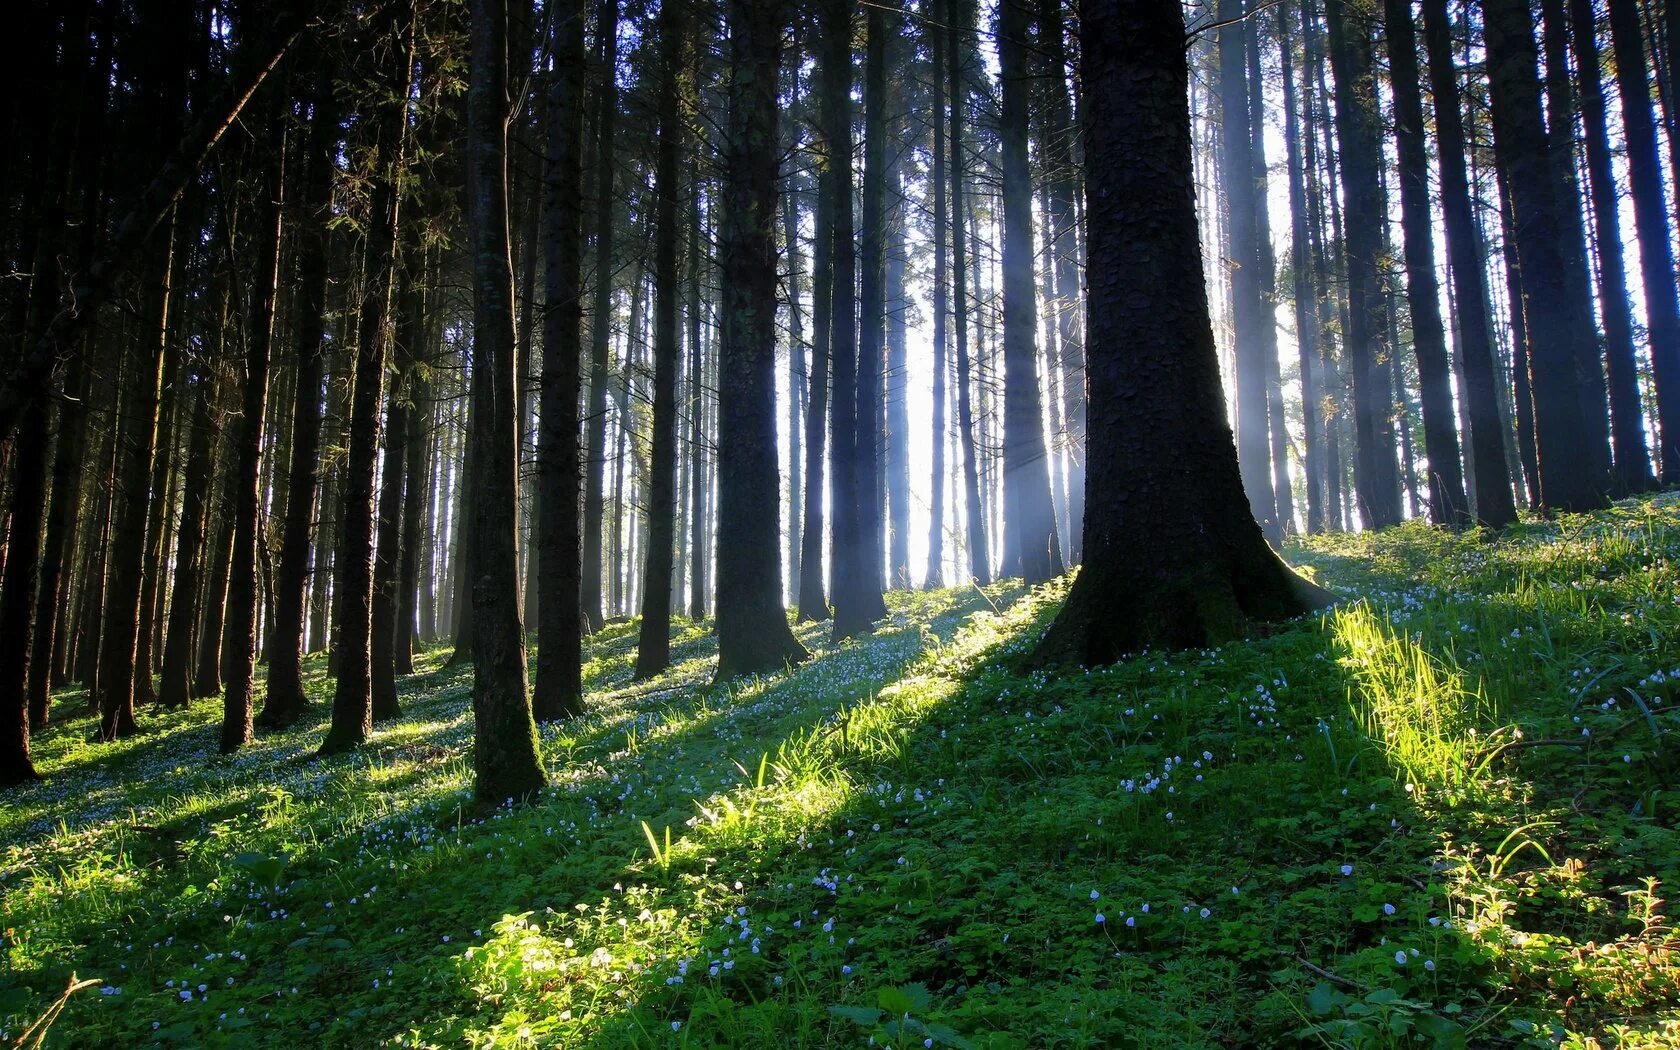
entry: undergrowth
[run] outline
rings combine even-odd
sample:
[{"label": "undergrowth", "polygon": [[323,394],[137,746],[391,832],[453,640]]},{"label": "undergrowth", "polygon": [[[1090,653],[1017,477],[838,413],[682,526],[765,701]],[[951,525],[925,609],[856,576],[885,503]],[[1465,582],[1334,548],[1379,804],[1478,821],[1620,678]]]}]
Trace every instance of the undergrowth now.
[{"label": "undergrowth", "polygon": [[1667,1045],[1680,1044],[1680,959],[1663,900],[1680,875],[1672,795],[1680,668],[1680,503],[1661,496],[1592,516],[1522,524],[1500,538],[1408,526],[1375,536],[1314,537],[1288,553],[1346,601],[1263,639],[1208,652],[1144,653],[1107,669],[1056,675],[1013,671],[1054,613],[1066,584],[891,595],[891,617],[873,637],[829,647],[823,624],[801,629],[814,661],[788,674],[712,686],[709,624],[678,622],[672,670],[655,682],[631,682],[635,624],[615,625],[589,641],[587,717],[541,730],[552,785],[535,804],[476,818],[470,806],[470,669],[442,670],[446,650],[427,652],[403,691],[404,714],[354,755],[317,760],[327,682],[311,663],[312,719],[230,758],[216,755],[216,704],[144,716],[145,733],[115,745],[93,744],[83,694],[62,694],[36,756],[49,781],[13,794],[0,814],[0,1037],[17,1037],[63,993],[72,972],[101,982],[68,998],[46,1040],[53,1046],[937,1046],[1012,1047]]}]

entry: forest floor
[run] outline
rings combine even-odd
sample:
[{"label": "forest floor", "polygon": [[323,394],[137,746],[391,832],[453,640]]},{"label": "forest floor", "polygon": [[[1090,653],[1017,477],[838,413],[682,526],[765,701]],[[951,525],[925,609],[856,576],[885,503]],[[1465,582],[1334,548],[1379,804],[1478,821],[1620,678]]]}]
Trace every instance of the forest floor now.
[{"label": "forest floor", "polygon": [[[470,669],[441,669],[446,650],[428,652],[404,691],[404,714],[355,755],[316,759],[325,711],[230,758],[216,755],[218,704],[143,716],[145,733],[114,745],[93,745],[79,693],[59,698],[58,723],[35,741],[46,782],[8,797],[0,818],[0,1038],[15,1037],[61,993],[71,972],[102,983],[72,996],[46,1041],[52,1046],[945,1046],[1012,1047],[1680,1045],[1680,945],[1660,899],[1680,882],[1673,735],[1680,724],[1680,500],[1668,494],[1592,516],[1522,524],[1498,539],[1411,526],[1374,536],[1314,537],[1288,555],[1347,599],[1333,610],[1219,651],[1143,655],[1102,671],[1056,676],[1011,671],[1055,610],[1063,585],[891,595],[891,617],[872,637],[832,647],[821,624],[800,630],[816,658],[791,674],[714,687],[707,625],[680,623],[675,668],[654,682],[631,682],[634,625],[613,626],[589,642],[587,717],[541,730],[553,786],[534,804],[475,819],[470,808]],[[328,684],[316,660],[311,685],[324,705]]]}]

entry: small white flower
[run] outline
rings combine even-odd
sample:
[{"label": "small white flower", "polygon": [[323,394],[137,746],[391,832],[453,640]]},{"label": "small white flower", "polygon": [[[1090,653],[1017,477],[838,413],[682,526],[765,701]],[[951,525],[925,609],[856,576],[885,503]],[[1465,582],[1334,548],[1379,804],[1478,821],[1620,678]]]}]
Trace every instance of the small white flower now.
[{"label": "small white flower", "polygon": [[1406,964],[1408,958],[1407,953],[1403,950],[1397,950],[1394,957],[1397,964],[1402,966]]}]

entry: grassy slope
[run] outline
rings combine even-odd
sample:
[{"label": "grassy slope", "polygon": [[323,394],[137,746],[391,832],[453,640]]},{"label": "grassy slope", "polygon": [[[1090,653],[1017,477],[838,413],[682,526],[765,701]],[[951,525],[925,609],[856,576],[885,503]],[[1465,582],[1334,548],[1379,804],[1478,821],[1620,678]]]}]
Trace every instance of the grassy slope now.
[{"label": "grassy slope", "polygon": [[629,683],[634,630],[615,626],[590,645],[591,715],[542,732],[555,787],[537,804],[474,823],[460,808],[467,799],[470,672],[441,672],[439,651],[407,685],[405,717],[352,757],[315,761],[320,722],[217,758],[213,704],[144,718],[148,733],[115,746],[88,745],[89,719],[68,716],[36,742],[47,783],[12,796],[0,816],[0,1033],[18,1034],[75,972],[106,982],[71,999],[48,1045],[385,1045],[750,1046],[909,1045],[1160,1047],[1321,1041],[1334,1045],[1501,1045],[1603,1037],[1632,1046],[1680,1042],[1680,960],[1657,898],[1680,877],[1671,736],[1680,699],[1680,502],[1667,498],[1561,524],[1525,525],[1494,544],[1412,526],[1378,537],[1319,538],[1294,554],[1322,579],[1365,600],[1223,651],[1142,657],[1085,675],[1019,677],[1005,669],[1053,613],[1058,589],[893,595],[891,622],[870,640],[829,649],[821,627],[803,633],[818,659],[789,676],[727,688],[709,686],[710,639],[700,626],[682,627],[675,670],[654,683]]}]

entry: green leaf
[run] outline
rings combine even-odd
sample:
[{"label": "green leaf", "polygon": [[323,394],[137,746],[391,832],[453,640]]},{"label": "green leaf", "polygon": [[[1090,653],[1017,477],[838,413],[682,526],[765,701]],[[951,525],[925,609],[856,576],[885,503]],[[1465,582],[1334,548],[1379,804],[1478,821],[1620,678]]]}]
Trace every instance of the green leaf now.
[{"label": "green leaf", "polygon": [[882,1010],[868,1007],[837,1005],[832,1005],[827,1008],[831,1015],[865,1027],[873,1026],[879,1022],[883,1015]]}]

